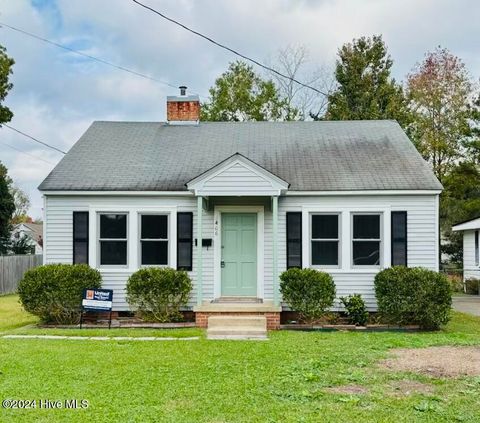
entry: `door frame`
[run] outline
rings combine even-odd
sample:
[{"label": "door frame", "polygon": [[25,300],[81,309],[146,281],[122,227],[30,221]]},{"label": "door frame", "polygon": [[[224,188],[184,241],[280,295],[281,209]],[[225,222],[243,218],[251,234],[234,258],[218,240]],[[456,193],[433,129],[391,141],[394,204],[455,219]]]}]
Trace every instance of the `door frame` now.
[{"label": "door frame", "polygon": [[214,298],[219,298],[221,295],[221,223],[221,213],[256,213],[257,217],[257,298],[264,299],[264,206],[237,206],[231,205],[229,206],[215,206],[214,209],[214,292]]}]

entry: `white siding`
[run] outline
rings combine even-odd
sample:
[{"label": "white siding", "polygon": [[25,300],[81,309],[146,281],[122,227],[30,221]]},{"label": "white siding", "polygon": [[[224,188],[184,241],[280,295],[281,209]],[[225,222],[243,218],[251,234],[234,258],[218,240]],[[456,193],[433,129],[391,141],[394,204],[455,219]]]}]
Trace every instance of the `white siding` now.
[{"label": "white siding", "polygon": [[475,230],[465,230],[463,236],[463,258],[464,276],[464,280],[471,278],[476,278],[480,279],[480,267],[475,265]]},{"label": "white siding", "polygon": [[286,211],[303,211],[303,257],[304,267],[309,265],[309,213],[314,212],[342,212],[341,245],[341,268],[333,269],[321,269],[330,273],[334,278],[337,290],[337,297],[354,293],[360,293],[365,299],[370,310],[374,310],[376,306],[373,281],[378,269],[352,269],[351,265],[350,248],[351,241],[349,224],[351,213],[357,211],[383,212],[383,267],[390,267],[390,211],[407,211],[408,220],[407,233],[408,266],[412,267],[417,266],[425,267],[434,270],[438,270],[438,222],[437,195],[411,195],[369,196],[293,196],[281,197],[279,205],[279,272],[286,269],[286,246],[284,241],[286,237]]},{"label": "white siding", "polygon": [[246,192],[244,191],[249,191],[253,193],[258,190],[262,191],[267,190],[272,188],[272,184],[264,177],[254,172],[250,169],[240,163],[237,163],[204,182],[203,189],[212,192],[212,195],[217,192],[223,194],[226,190],[229,194],[233,194],[237,191]]},{"label": "white siding", "polygon": [[[302,211],[306,217],[310,211],[335,211],[345,213],[365,210],[380,211],[389,217],[390,210],[408,211],[408,266],[421,266],[436,270],[438,266],[437,200],[435,195],[372,196],[293,196],[281,197],[279,201],[279,222],[278,229],[279,251],[279,273],[286,269],[286,211]],[[72,263],[72,212],[115,208],[118,212],[129,210],[133,214],[157,207],[171,207],[179,211],[193,211],[193,236],[196,237],[196,201],[195,197],[175,196],[160,197],[150,196],[72,196],[47,196],[45,203],[45,263]],[[375,305],[373,281],[377,269],[351,269],[349,256],[342,259],[342,268],[328,270],[334,277],[337,287],[338,296],[356,293],[364,295],[370,309],[374,309]],[[114,306],[116,310],[126,309],[124,289],[128,276],[137,269],[134,266],[135,260],[129,260],[130,268],[124,269],[101,269],[104,287],[114,289]],[[272,261],[272,212],[266,208],[264,216],[264,299],[273,299]],[[214,248],[203,248],[203,299],[214,298]],[[214,211],[203,211],[203,238],[214,238]],[[193,306],[196,301],[196,248],[193,248],[193,271],[189,273],[194,283],[194,288],[189,305]],[[389,218],[384,220],[384,226],[388,233],[384,234],[385,265],[389,264],[390,247],[389,242]],[[344,253],[350,255],[346,240]],[[135,254],[135,247],[131,247],[130,255]],[[308,227],[308,219],[304,220],[303,225]],[[137,240],[128,239],[137,246]],[[308,258],[308,250],[302,253]],[[96,243],[96,239],[91,239],[90,243]],[[228,204],[233,204],[230,197]],[[304,239],[304,243],[308,243],[308,239]]]},{"label": "white siding", "polygon": [[[175,207],[178,212],[184,211],[193,212],[194,238],[196,227],[196,200],[192,197],[155,197],[73,196],[46,196],[45,223],[46,227],[45,234],[45,263],[72,263],[72,211],[87,211],[91,209],[114,209],[119,212],[126,211],[133,207],[139,212],[148,210],[157,207]],[[128,309],[125,299],[125,288],[127,279],[136,269],[133,264],[132,254],[129,254],[130,269],[99,269],[102,275],[104,289],[114,289],[114,310]],[[208,251],[204,250],[204,262],[203,267],[204,289],[205,296],[213,292],[213,259],[212,250]],[[204,237],[213,237],[213,218],[211,214],[205,213],[203,222],[204,228]],[[192,293],[192,305],[196,294],[195,282],[196,272],[189,272],[194,284],[194,289]],[[138,239],[128,239],[129,244],[133,242],[136,247]],[[90,239],[90,244],[96,243],[96,239]],[[195,247],[193,251],[194,261],[196,254]],[[95,261],[96,257],[90,257],[90,261]],[[175,239],[169,241],[176,243]],[[92,218],[89,225],[92,226]]]}]

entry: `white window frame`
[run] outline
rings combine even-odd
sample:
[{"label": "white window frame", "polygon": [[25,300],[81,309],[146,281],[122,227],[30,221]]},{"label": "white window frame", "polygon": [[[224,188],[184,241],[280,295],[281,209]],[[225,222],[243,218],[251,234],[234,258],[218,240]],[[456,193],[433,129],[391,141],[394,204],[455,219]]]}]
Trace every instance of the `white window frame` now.
[{"label": "white window frame", "polygon": [[[97,254],[96,259],[98,267],[107,269],[118,268],[124,269],[129,267],[129,212],[123,211],[103,211],[101,212],[97,212],[96,220],[97,226],[96,240],[97,250]],[[101,241],[126,241],[126,264],[108,265],[101,264]],[[101,228],[101,215],[112,215],[110,214],[119,215],[126,215],[126,238],[100,238]]]},{"label": "white window frame", "polygon": [[[340,212],[326,212],[311,212],[309,215],[309,267],[313,268],[328,269],[338,269],[342,267],[342,249],[341,244],[342,236],[341,225],[342,221],[341,217],[342,213]],[[337,264],[327,264],[323,265],[313,264],[313,241],[337,242]],[[313,216],[317,215],[337,216],[337,230],[338,228],[337,238],[313,238]]]},{"label": "white window frame", "polygon": [[[384,234],[383,225],[384,213],[380,211],[364,212],[360,212],[352,211],[350,215],[351,239],[351,244],[350,260],[352,269],[377,269],[382,268],[384,260]],[[355,265],[353,257],[354,246],[354,242],[379,242],[379,265]],[[358,239],[354,238],[354,216],[358,215],[372,215],[379,216],[379,234],[380,238],[368,238],[370,239],[362,238]]]},{"label": "white window frame", "polygon": [[[171,241],[169,236],[170,232],[171,214],[167,212],[143,211],[138,212],[138,261],[139,267],[166,267],[170,266],[171,261],[170,246]],[[167,241],[167,264],[142,264],[142,242],[151,242],[154,241]],[[146,215],[163,216],[167,216],[167,238],[142,238],[142,216]]]}]

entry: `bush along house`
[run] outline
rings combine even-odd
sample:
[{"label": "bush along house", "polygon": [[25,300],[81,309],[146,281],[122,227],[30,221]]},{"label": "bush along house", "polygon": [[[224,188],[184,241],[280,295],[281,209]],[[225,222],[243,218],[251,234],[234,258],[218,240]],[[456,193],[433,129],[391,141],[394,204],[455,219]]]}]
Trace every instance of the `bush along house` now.
[{"label": "bush along house", "polygon": [[188,307],[195,312],[197,324],[205,328],[210,315],[265,315],[268,328],[278,328],[282,311],[288,310],[279,292],[279,273],[291,267],[315,268],[328,272],[334,279],[337,297],[355,293],[363,295],[370,312],[376,309],[373,279],[379,270],[395,265],[420,266],[434,270],[439,268],[439,196],[442,186],[396,121],[244,122],[199,122],[200,104],[197,96],[187,95],[183,86],[180,96],[167,96],[167,122],[94,122],[39,187],[44,197],[44,263],[86,263],[102,272],[103,288],[114,289],[114,311],[126,311],[125,287],[128,276],[143,266],[165,266],[188,271],[194,285]]}]

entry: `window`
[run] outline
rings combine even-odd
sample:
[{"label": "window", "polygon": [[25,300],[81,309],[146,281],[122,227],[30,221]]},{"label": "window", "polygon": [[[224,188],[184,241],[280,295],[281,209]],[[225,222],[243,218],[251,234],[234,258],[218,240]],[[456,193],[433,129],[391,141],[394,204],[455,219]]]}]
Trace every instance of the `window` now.
[{"label": "window", "polygon": [[313,214],[311,217],[311,265],[330,266],[339,266],[339,214]]},{"label": "window", "polygon": [[189,212],[179,212],[177,215],[177,269],[182,270],[192,270],[192,259],[193,237],[193,213]]},{"label": "window", "polygon": [[88,264],[88,243],[89,221],[89,216],[88,212],[73,212],[73,264]]},{"label": "window", "polygon": [[477,231],[479,230],[475,231],[475,266],[479,266],[479,231]]},{"label": "window", "polygon": [[301,268],[302,266],[302,212],[286,212],[287,250],[287,269],[296,267]]},{"label": "window", "polygon": [[381,231],[380,226],[381,218],[380,214],[353,214],[353,229],[352,250],[353,266],[380,266],[381,256],[380,250],[381,246]]},{"label": "window", "polygon": [[407,266],[407,211],[395,211],[391,213],[391,258],[392,266],[399,265]]},{"label": "window", "polygon": [[100,265],[127,265],[127,214],[104,213],[99,215],[100,229],[100,234],[99,238],[100,248]]},{"label": "window", "polygon": [[145,214],[141,216],[140,242],[141,246],[141,265],[168,265],[168,215],[163,215]]}]

